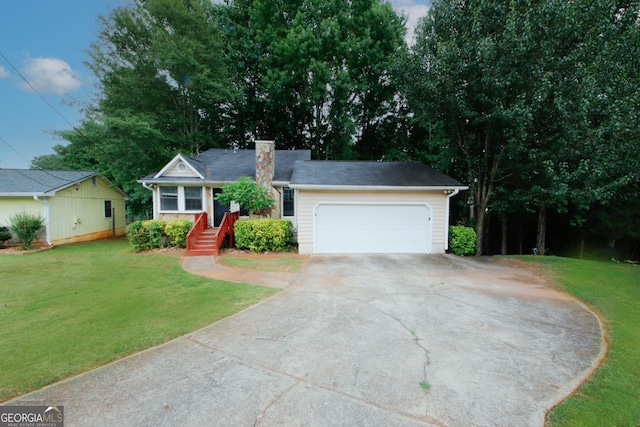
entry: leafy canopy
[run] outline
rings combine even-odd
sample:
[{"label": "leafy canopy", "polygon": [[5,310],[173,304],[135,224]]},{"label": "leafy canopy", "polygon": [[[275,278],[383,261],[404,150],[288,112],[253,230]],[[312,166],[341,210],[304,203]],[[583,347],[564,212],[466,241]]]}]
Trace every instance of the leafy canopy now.
[{"label": "leafy canopy", "polygon": [[274,206],[275,201],[270,195],[267,189],[259,185],[251,177],[242,177],[237,180],[222,187],[222,191],[215,196],[216,200],[223,204],[229,204],[232,202],[238,203],[241,207],[259,215],[265,214]]}]

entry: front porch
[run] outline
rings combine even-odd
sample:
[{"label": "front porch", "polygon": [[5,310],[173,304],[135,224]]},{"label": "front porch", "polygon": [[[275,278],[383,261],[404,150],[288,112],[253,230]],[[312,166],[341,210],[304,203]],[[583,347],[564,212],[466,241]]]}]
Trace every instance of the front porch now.
[{"label": "front porch", "polygon": [[205,211],[195,215],[194,225],[187,235],[186,242],[187,256],[207,256],[211,255],[215,256],[219,255],[222,246],[227,236],[229,237],[229,245],[233,247],[233,230],[235,222],[239,219],[239,212],[226,212],[223,217],[218,227],[209,227],[208,216]]}]

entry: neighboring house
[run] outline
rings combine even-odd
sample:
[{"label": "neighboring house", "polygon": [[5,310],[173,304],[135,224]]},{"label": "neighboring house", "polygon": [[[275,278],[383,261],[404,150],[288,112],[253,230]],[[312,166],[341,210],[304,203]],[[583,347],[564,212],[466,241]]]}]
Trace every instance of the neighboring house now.
[{"label": "neighboring house", "polygon": [[24,212],[41,215],[45,220],[44,240],[49,244],[60,244],[92,240],[125,234],[125,201],[128,197],[106,179],[91,171],[63,171],[16,169],[0,169],[0,224],[8,226],[10,217],[17,213]]},{"label": "neighboring house", "polygon": [[223,185],[244,176],[254,177],[258,183],[271,191],[276,204],[271,216],[292,221],[297,232],[300,254],[336,253],[444,253],[448,247],[449,203],[451,196],[468,187],[420,162],[311,161],[308,150],[274,150],[273,141],[256,141],[256,150],[211,149],[195,157],[177,155],[161,170],[138,181],[153,192],[153,219],[194,218],[199,212],[208,212],[209,227],[216,227],[230,207],[221,205],[213,199]]}]

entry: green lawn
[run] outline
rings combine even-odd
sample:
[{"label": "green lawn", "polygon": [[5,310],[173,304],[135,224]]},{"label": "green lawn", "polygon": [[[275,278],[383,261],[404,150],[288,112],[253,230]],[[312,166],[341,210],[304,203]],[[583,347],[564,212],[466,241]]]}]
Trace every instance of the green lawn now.
[{"label": "green lawn", "polygon": [[212,280],[188,274],[181,268],[177,257],[164,254],[135,254],[125,239],[110,240],[61,246],[49,251],[22,256],[0,255],[0,389],[0,402],[43,386],[185,334],[237,312],[278,291],[270,288]]},{"label": "green lawn", "polygon": [[624,426],[635,427],[640,425],[640,268],[631,265],[579,260],[553,257],[520,258],[550,273],[552,278],[565,290],[579,298],[601,314],[608,330],[609,350],[604,362],[591,379],[572,396],[552,410],[548,417],[548,426],[574,426],[578,427],[599,426]]},{"label": "green lawn", "polygon": [[304,266],[304,259],[296,254],[279,254],[266,257],[258,255],[243,256],[233,255],[222,255],[217,258],[217,262],[224,265],[237,268],[271,272],[297,272]]}]

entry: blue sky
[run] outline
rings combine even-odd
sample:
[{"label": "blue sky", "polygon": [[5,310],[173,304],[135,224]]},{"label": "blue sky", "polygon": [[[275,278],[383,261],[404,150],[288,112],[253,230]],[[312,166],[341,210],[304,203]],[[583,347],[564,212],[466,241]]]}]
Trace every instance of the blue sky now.
[{"label": "blue sky", "polygon": [[[111,9],[126,4],[128,0],[28,0],[10,1],[4,0],[0,7],[0,15],[3,19],[0,28],[0,52],[7,60],[0,55],[0,168],[28,168],[33,157],[53,153],[52,146],[66,143],[52,135],[51,131],[71,129],[71,124],[77,125],[81,117],[80,109],[91,97],[94,79],[83,63],[88,59],[86,51],[90,43],[96,39],[98,28],[97,17],[108,13]],[[429,0],[391,0],[392,5],[408,17],[407,23],[410,28],[414,27],[418,19],[427,12]],[[53,109],[36,93],[29,88],[12,66],[24,76],[57,111]]]}]

